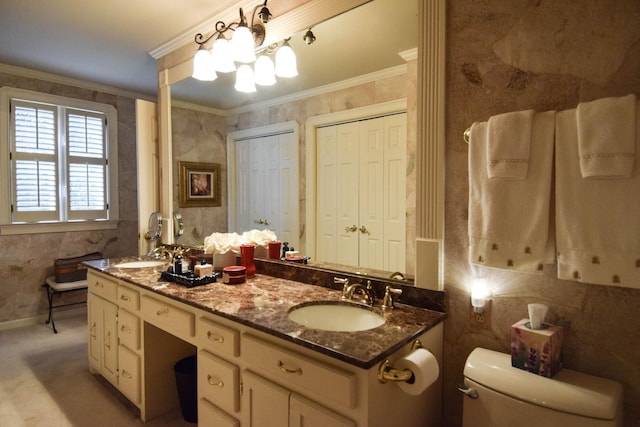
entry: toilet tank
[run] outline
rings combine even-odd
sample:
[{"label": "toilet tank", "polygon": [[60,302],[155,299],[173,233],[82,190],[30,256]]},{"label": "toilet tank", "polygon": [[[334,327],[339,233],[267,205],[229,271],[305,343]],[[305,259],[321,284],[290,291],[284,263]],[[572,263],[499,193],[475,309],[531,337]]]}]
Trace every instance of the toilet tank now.
[{"label": "toilet tank", "polygon": [[473,392],[468,391],[463,398],[463,427],[622,427],[622,412],[623,394],[622,385],[617,382],[565,369],[560,370],[553,378],[547,378],[512,367],[510,355],[476,347],[468,357],[464,370],[464,384],[467,389],[472,389],[478,394],[472,398]]}]

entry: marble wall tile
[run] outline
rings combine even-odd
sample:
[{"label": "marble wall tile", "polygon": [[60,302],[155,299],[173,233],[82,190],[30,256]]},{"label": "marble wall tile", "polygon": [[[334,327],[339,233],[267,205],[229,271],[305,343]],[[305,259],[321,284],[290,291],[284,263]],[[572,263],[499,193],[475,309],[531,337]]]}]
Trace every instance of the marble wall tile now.
[{"label": "marble wall tile", "polygon": [[[215,232],[226,232],[228,222],[226,148],[226,123],[225,118],[211,113],[184,108],[172,107],[173,172],[174,191],[173,192],[174,210],[182,215],[184,226],[184,235],[178,239],[177,243],[188,245],[203,245],[205,237]],[[221,207],[179,207],[179,161],[194,162],[217,163],[221,165]]]},{"label": "marble wall tile", "polygon": [[[135,103],[134,99],[56,83],[4,73],[0,73],[0,86],[5,86],[111,104],[118,110],[118,130],[119,208],[120,222],[116,230],[15,235],[0,235],[0,322],[11,321],[44,315],[48,309],[45,290],[42,286],[47,276],[53,274],[53,263],[56,258],[74,256],[99,251],[109,257],[133,255],[137,253],[136,135]],[[60,301],[65,302],[85,299],[79,292],[64,296]]]},{"label": "marble wall tile", "polygon": [[461,381],[465,358],[477,346],[509,353],[509,326],[527,315],[527,302],[542,302],[550,307],[549,320],[568,327],[564,347],[565,367],[619,381],[625,386],[625,426],[640,425],[640,346],[634,345],[637,339],[636,318],[640,305],[640,290],[594,285],[558,280],[554,266],[549,267],[540,276],[494,270],[489,273],[493,294],[485,324],[480,324],[473,319],[469,298],[471,273],[467,259],[468,148],[462,138],[463,131],[474,122],[487,120],[491,115],[524,109],[543,111],[573,108],[580,102],[607,96],[619,96],[631,93],[640,94],[640,27],[629,23],[640,21],[640,3],[634,0],[616,1],[616,7],[594,0],[576,2],[491,0],[487,1],[460,0],[448,3],[447,18],[446,156],[445,287],[449,299],[448,316],[445,325],[444,408],[445,426],[461,426],[462,396],[454,386]]}]

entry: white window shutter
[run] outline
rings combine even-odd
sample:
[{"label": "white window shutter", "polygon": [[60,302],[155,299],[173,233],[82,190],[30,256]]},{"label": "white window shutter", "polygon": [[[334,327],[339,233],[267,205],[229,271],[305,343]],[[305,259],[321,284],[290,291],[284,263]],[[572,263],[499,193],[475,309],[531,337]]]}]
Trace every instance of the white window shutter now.
[{"label": "white window shutter", "polygon": [[17,222],[52,221],[58,220],[58,178],[57,171],[58,167],[57,152],[57,113],[55,107],[47,105],[41,105],[35,106],[28,103],[14,102],[12,106],[13,122],[12,168],[13,176],[13,203],[12,221]]}]

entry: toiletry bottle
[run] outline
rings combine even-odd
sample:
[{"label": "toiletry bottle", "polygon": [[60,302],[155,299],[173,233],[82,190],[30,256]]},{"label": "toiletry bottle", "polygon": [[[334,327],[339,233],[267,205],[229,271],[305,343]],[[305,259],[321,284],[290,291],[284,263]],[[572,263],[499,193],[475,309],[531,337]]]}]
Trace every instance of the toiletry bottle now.
[{"label": "toiletry bottle", "polygon": [[174,263],[174,273],[179,275],[183,274],[182,269],[183,264],[182,263],[183,260],[181,255],[179,253],[175,255],[173,259]]},{"label": "toiletry bottle", "polygon": [[286,252],[289,251],[288,242],[283,242],[282,245],[282,249],[281,260],[284,260],[286,256]]}]

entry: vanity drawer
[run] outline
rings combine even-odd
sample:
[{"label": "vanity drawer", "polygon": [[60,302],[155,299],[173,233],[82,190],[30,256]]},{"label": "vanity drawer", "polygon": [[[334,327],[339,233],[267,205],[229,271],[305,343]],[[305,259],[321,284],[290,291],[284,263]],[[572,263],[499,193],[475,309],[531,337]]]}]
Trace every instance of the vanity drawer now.
[{"label": "vanity drawer", "polygon": [[89,271],[87,277],[87,284],[89,292],[91,292],[99,296],[112,302],[116,302],[117,286],[117,281],[102,274]]},{"label": "vanity drawer", "polygon": [[198,427],[239,427],[240,425],[238,421],[202,397],[199,401],[198,410]]},{"label": "vanity drawer", "polygon": [[178,337],[193,337],[195,334],[195,318],[194,314],[169,303],[144,294],[141,298],[141,310],[145,320]]},{"label": "vanity drawer", "polygon": [[198,389],[201,396],[228,412],[239,412],[239,368],[235,365],[223,360],[204,350],[200,350],[198,360]]},{"label": "vanity drawer", "polygon": [[235,357],[239,355],[239,349],[240,339],[238,331],[218,323],[205,317],[200,317],[197,326],[197,337],[200,345],[210,351],[216,354],[223,354]]},{"label": "vanity drawer", "polygon": [[322,399],[332,401],[351,408],[355,408],[357,404],[356,397],[356,386],[357,379],[355,373],[340,369],[288,350],[283,350],[275,344],[264,341],[250,335],[243,335],[242,340],[243,359],[261,374],[286,387],[305,390],[305,394],[318,396]]},{"label": "vanity drawer", "polygon": [[120,343],[128,347],[133,350],[138,350],[140,347],[140,323],[138,317],[122,309],[118,310],[118,336]]},{"label": "vanity drawer", "polygon": [[118,387],[122,393],[130,399],[134,404],[140,404],[141,388],[140,365],[140,357],[124,346],[120,345],[118,354],[119,360],[119,374]]},{"label": "vanity drawer", "polygon": [[135,312],[139,310],[140,306],[140,295],[138,291],[119,284],[117,292],[117,302],[119,306],[125,308],[131,312]]}]

